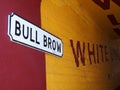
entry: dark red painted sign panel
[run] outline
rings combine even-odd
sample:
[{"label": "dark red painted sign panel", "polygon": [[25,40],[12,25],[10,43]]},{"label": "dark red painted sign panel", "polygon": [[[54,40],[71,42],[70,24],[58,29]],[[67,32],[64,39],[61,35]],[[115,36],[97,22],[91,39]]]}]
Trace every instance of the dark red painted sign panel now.
[{"label": "dark red painted sign panel", "polygon": [[38,26],[40,26],[40,4],[41,0],[2,0],[0,3],[0,90],[46,90],[45,69],[45,56],[43,52],[33,49],[26,47],[22,45],[11,42],[9,37],[7,33],[8,33],[8,15],[12,13],[12,12],[16,13],[26,19]]}]

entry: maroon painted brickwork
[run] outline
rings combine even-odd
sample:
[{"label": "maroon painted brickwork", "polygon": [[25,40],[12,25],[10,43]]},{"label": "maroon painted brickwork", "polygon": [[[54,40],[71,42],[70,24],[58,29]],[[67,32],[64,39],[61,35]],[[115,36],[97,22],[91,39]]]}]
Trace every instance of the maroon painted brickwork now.
[{"label": "maroon painted brickwork", "polygon": [[29,21],[38,26],[40,26],[40,4],[41,0],[2,0],[0,3],[0,90],[46,90],[45,69],[45,55],[44,53],[22,45],[14,43],[10,41],[10,38],[7,33],[8,29],[8,15],[12,13],[13,12],[19,15]]}]

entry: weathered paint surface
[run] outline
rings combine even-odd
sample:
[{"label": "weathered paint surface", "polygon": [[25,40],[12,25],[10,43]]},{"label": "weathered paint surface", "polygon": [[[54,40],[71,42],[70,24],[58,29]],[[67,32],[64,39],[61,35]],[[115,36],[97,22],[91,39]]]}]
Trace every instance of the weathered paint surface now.
[{"label": "weathered paint surface", "polygon": [[0,3],[0,90],[46,90],[45,69],[45,57],[43,52],[35,50],[25,46],[14,43],[10,41],[10,37],[8,35],[8,14],[9,16],[12,12],[17,14],[35,24],[39,26],[40,26],[40,4],[41,0],[34,0],[36,1],[28,0],[17,0],[19,1],[13,0],[2,0]]},{"label": "weathered paint surface", "polygon": [[[12,0],[5,0],[0,2],[0,12],[1,10],[0,17],[0,51],[1,49],[0,56],[0,89],[3,90],[63,90],[112,90],[119,86],[120,76],[120,55],[119,57],[120,51],[120,32],[119,28],[120,14],[119,12],[120,8],[120,1],[118,0],[58,0],[40,0],[34,1],[22,0],[18,1]],[[7,34],[8,28],[7,30],[8,24],[8,16],[13,12],[17,14],[36,25],[41,27],[52,34],[62,39],[63,45],[63,57],[58,57],[54,55],[47,53],[46,54],[40,51],[11,42],[10,38]]]},{"label": "weathered paint surface", "polygon": [[[120,16],[119,9],[120,11],[119,3],[115,2],[119,0],[115,0],[84,0],[43,0],[41,6],[41,23],[42,27],[62,39],[64,46],[64,52],[63,57],[60,58],[49,54],[46,54],[46,74],[47,90],[101,90],[112,90],[119,85],[120,77],[120,55],[119,57],[120,51],[120,46],[119,33],[114,30],[115,27],[119,28],[119,14]],[[101,2],[104,1],[106,2]]]}]

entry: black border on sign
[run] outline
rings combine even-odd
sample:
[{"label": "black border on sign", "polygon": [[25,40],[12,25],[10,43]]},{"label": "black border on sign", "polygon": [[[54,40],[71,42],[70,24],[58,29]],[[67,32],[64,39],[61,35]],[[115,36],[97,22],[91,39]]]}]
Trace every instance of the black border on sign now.
[{"label": "black border on sign", "polygon": [[[8,15],[8,36],[10,36],[11,41],[21,44],[25,46],[27,46],[31,48],[33,48],[40,51],[41,49],[41,51],[45,51],[45,52],[50,53],[57,56],[62,57],[63,55],[63,51],[64,53],[63,48],[63,41],[58,37],[49,32],[42,28],[38,26],[27,20],[20,16],[15,13],[10,13],[12,14]],[[60,56],[56,54],[52,53],[48,51],[43,50],[43,49],[38,48],[25,43],[17,41],[18,40],[14,40],[10,32],[11,32],[11,17],[13,17],[15,15],[21,18],[30,23],[44,31],[59,39],[61,40],[62,44],[62,55]]]}]

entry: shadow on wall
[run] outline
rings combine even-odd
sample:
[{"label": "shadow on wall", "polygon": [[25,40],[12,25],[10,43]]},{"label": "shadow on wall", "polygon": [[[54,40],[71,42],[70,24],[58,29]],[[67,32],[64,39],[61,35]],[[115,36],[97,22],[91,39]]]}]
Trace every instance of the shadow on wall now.
[{"label": "shadow on wall", "polygon": [[120,86],[118,86],[118,87],[113,90],[120,90]]}]

